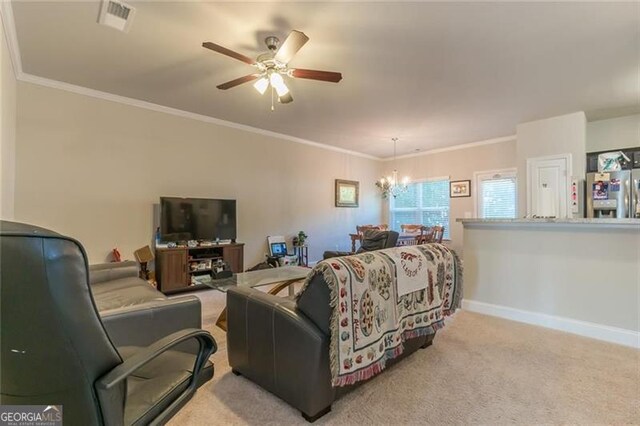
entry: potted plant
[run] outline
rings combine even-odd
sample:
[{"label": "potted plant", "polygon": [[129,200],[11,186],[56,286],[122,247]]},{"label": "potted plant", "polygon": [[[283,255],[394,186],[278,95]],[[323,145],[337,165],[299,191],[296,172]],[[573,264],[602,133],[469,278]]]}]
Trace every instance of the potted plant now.
[{"label": "potted plant", "polygon": [[304,246],[307,238],[308,237],[304,231],[299,231],[297,237],[294,237],[294,245],[297,246]]}]

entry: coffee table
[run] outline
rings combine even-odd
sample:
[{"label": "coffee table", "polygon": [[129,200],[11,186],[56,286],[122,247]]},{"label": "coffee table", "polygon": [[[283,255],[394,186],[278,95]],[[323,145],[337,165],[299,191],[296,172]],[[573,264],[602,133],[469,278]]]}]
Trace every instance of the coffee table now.
[{"label": "coffee table", "polygon": [[[274,295],[287,288],[289,296],[294,296],[294,288],[292,284],[305,279],[311,270],[310,268],[297,266],[286,266],[282,267],[233,274],[232,277],[224,279],[203,281],[202,283],[209,287],[225,293],[229,288],[234,286],[252,288],[277,284],[267,292]],[[226,307],[220,315],[216,323],[217,326],[226,331],[227,330],[226,311]]]}]

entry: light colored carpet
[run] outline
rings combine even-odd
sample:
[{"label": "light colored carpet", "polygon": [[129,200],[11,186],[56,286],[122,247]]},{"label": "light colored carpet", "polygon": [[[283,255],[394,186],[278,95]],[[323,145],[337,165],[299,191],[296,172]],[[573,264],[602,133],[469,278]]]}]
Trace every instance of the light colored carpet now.
[{"label": "light colored carpet", "polygon": [[[447,425],[452,424],[640,424],[640,351],[559,332],[464,311],[460,311],[444,329],[438,332],[432,347],[419,351],[334,403],[332,411],[314,424],[346,425],[417,424]],[[172,420],[171,425],[238,424],[307,424],[298,412],[281,400],[246,379],[232,374],[227,362],[225,334],[212,325],[224,304],[224,294],[212,290],[197,293],[203,303],[205,329],[211,330],[219,344],[219,350],[212,358],[216,368],[215,378],[197,391],[195,396]]]}]

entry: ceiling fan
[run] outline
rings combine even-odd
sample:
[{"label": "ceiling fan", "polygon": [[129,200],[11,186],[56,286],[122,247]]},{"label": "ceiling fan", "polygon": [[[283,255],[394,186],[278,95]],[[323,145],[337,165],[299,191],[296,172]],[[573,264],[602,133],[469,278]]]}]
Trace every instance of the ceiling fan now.
[{"label": "ceiling fan", "polygon": [[[217,85],[217,89],[226,90],[251,81],[257,80],[253,86],[260,94],[264,94],[270,86],[277,94],[279,102],[285,104],[293,101],[291,94],[285,83],[283,76],[303,79],[307,79],[338,83],[342,78],[342,73],[294,68],[289,68],[288,64],[309,39],[303,32],[292,30],[282,45],[277,37],[273,36],[267,37],[264,41],[270,51],[258,56],[256,60],[211,42],[204,42],[201,46],[256,67],[257,72]],[[272,110],[275,108],[272,102]]]}]

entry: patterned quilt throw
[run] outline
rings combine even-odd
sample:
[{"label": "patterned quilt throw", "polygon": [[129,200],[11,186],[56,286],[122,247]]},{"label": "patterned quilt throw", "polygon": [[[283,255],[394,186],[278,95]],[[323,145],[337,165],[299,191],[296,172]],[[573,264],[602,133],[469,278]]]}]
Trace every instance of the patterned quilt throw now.
[{"label": "patterned quilt throw", "polygon": [[456,253],[442,244],[421,245],[400,247],[345,257],[328,259],[318,263],[314,269],[323,276],[330,288],[332,313],[331,324],[330,358],[333,386],[345,386],[370,378],[383,370],[387,360],[395,358],[403,352],[405,340],[433,333],[444,326],[444,318],[454,312],[460,305],[462,289],[462,268]]}]

